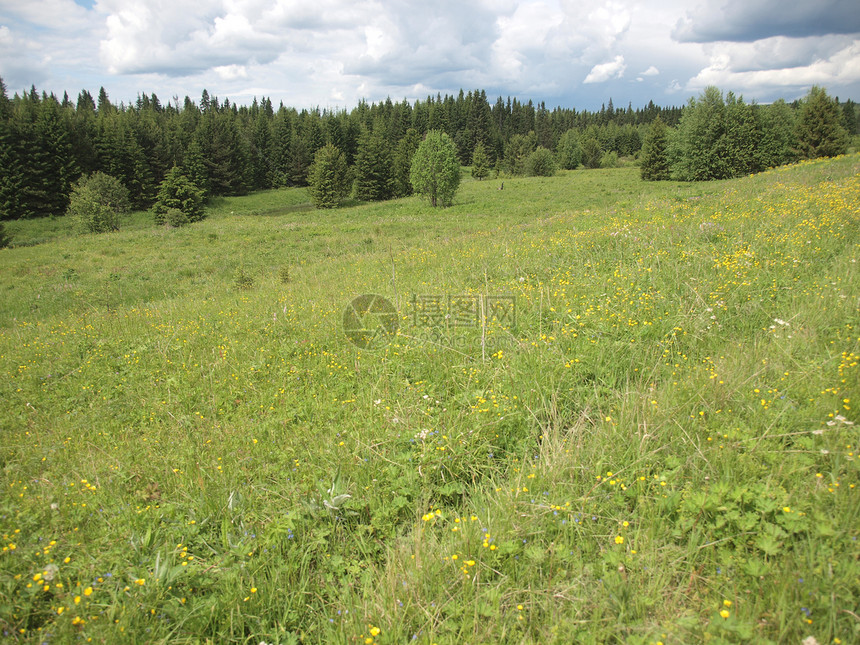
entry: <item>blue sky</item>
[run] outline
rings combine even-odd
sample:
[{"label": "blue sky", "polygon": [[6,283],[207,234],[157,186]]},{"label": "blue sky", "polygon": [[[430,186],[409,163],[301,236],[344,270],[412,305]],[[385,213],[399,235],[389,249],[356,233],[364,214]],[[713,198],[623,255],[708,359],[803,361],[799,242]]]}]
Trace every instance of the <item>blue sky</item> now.
[{"label": "blue sky", "polygon": [[855,0],[821,0],[799,4],[775,0],[714,0],[699,3],[674,0],[437,0],[431,3],[402,0],[93,0],[0,0],[0,73],[10,94],[30,87],[75,97],[82,88],[96,94],[103,85],[113,101],[132,101],[140,92],[157,93],[163,102],[188,95],[197,101],[202,91],[242,104],[264,95],[294,107],[352,108],[359,100],[410,99],[480,88],[491,98],[511,96],[580,109],[596,109],[612,98],[616,106],[640,106],[652,100],[661,105],[680,105],[710,84],[760,102],[801,97],[813,83],[825,86],[832,95],[860,100],[860,11]]}]

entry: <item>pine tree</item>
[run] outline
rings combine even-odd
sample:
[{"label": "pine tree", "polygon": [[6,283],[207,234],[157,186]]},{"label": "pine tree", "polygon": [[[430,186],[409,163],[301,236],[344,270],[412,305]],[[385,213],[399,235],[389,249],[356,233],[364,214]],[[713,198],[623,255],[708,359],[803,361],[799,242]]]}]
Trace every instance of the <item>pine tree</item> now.
[{"label": "pine tree", "polygon": [[348,194],[350,189],[349,185],[348,170],[345,157],[341,151],[331,144],[327,144],[316,153],[308,175],[309,187],[308,191],[314,204],[318,208],[336,208]]},{"label": "pine tree", "polygon": [[393,159],[393,178],[394,192],[393,196],[398,197],[404,197],[412,194],[413,190],[410,180],[410,172],[412,159],[421,142],[421,138],[419,132],[413,128],[409,128],[402,139],[398,142]]},{"label": "pine tree", "polygon": [[800,117],[796,127],[797,149],[799,156],[806,159],[835,156],[846,152],[848,140],[847,134],[841,124],[842,113],[835,101],[829,97],[824,89],[818,86],[813,86],[802,105]]},{"label": "pine tree", "polygon": [[359,141],[359,147],[355,167],[355,198],[364,201],[376,201],[389,199],[393,194],[392,159],[390,151],[384,139],[377,132],[365,132]]},{"label": "pine tree", "polygon": [[668,128],[658,115],[652,122],[644,143],[642,149],[640,173],[643,180],[651,181],[666,180],[670,177],[669,169],[668,148],[669,138]]},{"label": "pine tree", "polygon": [[471,173],[474,178],[481,180],[488,176],[490,168],[490,160],[483,142],[478,141],[474,150],[471,161]]}]

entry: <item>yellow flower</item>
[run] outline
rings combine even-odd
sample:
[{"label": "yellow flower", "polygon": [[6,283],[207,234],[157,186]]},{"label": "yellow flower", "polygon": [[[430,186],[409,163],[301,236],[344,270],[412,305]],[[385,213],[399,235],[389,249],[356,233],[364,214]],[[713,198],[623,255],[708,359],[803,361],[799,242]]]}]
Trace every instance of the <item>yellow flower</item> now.
[{"label": "yellow flower", "polygon": [[724,609],[720,611],[720,616],[725,619],[729,618],[730,614],[730,613],[728,610]]},{"label": "yellow flower", "polygon": [[379,627],[372,626],[370,630],[370,634],[374,637],[378,636],[381,631]]},{"label": "yellow flower", "polygon": [[135,580],[135,584],[142,586],[145,585],[145,579],[141,578]]},{"label": "yellow flower", "polygon": [[90,596],[93,592],[93,591],[92,587],[87,587],[83,592],[85,596]]},{"label": "yellow flower", "polygon": [[624,540],[623,536],[616,536],[615,539],[615,543],[621,545],[619,544],[623,544]]},{"label": "yellow flower", "polygon": [[724,600],[723,603],[724,606],[728,608],[732,606],[732,602],[729,600]]}]

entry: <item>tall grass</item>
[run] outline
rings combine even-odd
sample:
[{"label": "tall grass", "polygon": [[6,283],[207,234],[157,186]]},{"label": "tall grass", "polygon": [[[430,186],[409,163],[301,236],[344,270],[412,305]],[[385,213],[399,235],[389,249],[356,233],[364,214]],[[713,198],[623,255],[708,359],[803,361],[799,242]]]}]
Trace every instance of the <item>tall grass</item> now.
[{"label": "tall grass", "polygon": [[[860,284],[860,157],[852,156],[783,168],[746,179],[704,184],[642,183],[631,168],[570,172],[551,178],[464,182],[452,208],[436,211],[415,198],[321,212],[307,209],[304,192],[286,190],[221,201],[204,222],[179,229],[153,228],[138,214],[119,233],[55,238],[40,244],[0,251],[0,353],[3,492],[0,502],[0,629],[8,642],[329,643],[800,642],[853,642],[859,639],[857,423]],[[367,292],[384,296],[400,311],[399,332],[371,350],[352,345],[343,331],[343,311],[353,297]],[[458,318],[445,296],[488,308],[491,296],[514,296],[516,317]],[[50,238],[46,222],[25,222],[12,232],[20,239]],[[442,317],[435,328],[422,324],[440,302]]]}]

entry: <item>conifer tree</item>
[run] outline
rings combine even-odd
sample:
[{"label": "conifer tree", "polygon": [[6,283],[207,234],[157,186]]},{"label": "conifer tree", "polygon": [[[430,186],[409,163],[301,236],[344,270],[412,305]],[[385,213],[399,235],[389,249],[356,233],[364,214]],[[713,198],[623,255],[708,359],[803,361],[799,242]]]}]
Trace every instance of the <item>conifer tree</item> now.
[{"label": "conifer tree", "polygon": [[483,142],[479,140],[475,147],[471,161],[471,173],[474,178],[481,180],[488,176],[490,168],[490,160]]},{"label": "conifer tree", "polygon": [[684,181],[696,181],[727,178],[731,176],[730,167],[725,155],[723,138],[726,132],[726,106],[721,92],[716,87],[708,86],[698,99],[692,98],[684,109],[679,125],[670,145],[670,165],[673,175]]},{"label": "conifer tree", "polygon": [[341,151],[331,144],[327,144],[316,153],[308,175],[309,186],[308,190],[312,200],[317,208],[336,208],[349,193],[350,187],[347,167],[345,157]]},{"label": "conifer tree", "polygon": [[17,131],[13,117],[13,107],[7,96],[5,85],[0,77],[0,220],[17,219],[23,215],[20,199],[23,180],[23,166],[18,154],[19,146]]},{"label": "conifer tree", "polygon": [[182,172],[180,168],[174,166],[167,174],[159,186],[158,195],[152,210],[156,224],[164,224],[169,211],[174,209],[182,212],[189,222],[196,222],[205,218],[204,202],[202,194],[197,188]]},{"label": "conifer tree", "polygon": [[421,142],[421,137],[418,131],[413,128],[409,128],[402,139],[398,142],[393,159],[393,182],[394,192],[393,196],[400,197],[411,195],[413,191],[410,179],[410,172],[412,159]]},{"label": "conifer tree", "polygon": [[648,181],[669,180],[668,137],[668,128],[658,115],[651,123],[650,128],[642,148],[640,172],[642,179]]},{"label": "conifer tree", "polygon": [[393,195],[392,159],[390,151],[386,143],[378,133],[366,131],[359,140],[359,145],[355,168],[356,177],[355,182],[355,198],[364,201],[376,201],[388,199]]},{"label": "conifer tree", "polygon": [[848,140],[847,134],[841,124],[842,115],[836,102],[828,96],[824,88],[814,85],[803,102],[799,119],[796,127],[797,149],[800,157],[806,159],[835,156],[846,152]]}]

